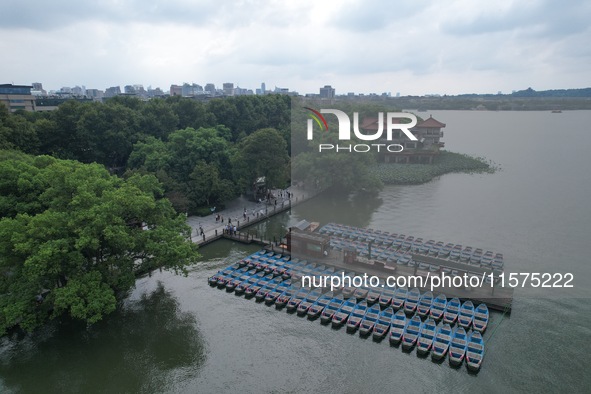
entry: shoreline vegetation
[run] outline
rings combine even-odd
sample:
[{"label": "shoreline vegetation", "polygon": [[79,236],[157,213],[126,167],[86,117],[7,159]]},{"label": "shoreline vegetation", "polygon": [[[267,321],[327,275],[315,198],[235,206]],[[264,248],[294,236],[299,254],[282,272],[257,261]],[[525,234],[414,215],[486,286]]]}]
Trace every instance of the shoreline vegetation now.
[{"label": "shoreline vegetation", "polygon": [[498,165],[487,159],[482,157],[475,157],[465,154],[447,151],[441,151],[439,156],[436,157],[433,164],[418,164],[380,163],[375,165],[370,168],[370,172],[378,178],[384,185],[415,185],[427,183],[439,176],[450,173],[494,173],[499,169]]}]

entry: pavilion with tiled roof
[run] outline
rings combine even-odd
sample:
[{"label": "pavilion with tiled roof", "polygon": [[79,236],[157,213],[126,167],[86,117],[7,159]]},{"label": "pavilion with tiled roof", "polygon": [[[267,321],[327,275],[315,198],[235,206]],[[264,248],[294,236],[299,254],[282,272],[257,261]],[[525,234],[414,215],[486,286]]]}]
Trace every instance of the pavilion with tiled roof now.
[{"label": "pavilion with tiled roof", "polygon": [[[433,158],[439,154],[439,148],[443,147],[444,143],[439,140],[443,137],[442,128],[446,127],[446,124],[441,122],[431,116],[427,119],[422,121],[409,130],[417,137],[418,141],[412,141],[402,134],[400,131],[394,130],[392,143],[397,143],[403,145],[404,149],[402,152],[384,152],[383,157],[385,162],[406,163],[433,163]],[[361,122],[360,129],[370,134],[377,132],[379,125],[379,117],[366,117]],[[385,131],[387,127],[386,122],[386,118],[384,115],[383,120],[382,130]],[[396,117],[393,121],[396,122]]]}]

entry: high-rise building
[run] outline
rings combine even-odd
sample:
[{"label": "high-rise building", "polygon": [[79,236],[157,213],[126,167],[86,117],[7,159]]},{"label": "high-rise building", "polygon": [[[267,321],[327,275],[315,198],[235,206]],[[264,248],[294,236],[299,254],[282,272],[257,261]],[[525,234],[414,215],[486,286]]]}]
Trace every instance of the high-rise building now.
[{"label": "high-rise building", "polygon": [[266,92],[266,87],[264,82],[262,82],[261,85],[261,94],[265,94]]},{"label": "high-rise building", "polygon": [[319,97],[322,98],[334,98],[335,96],[335,89],[330,86],[332,85],[326,85],[322,88],[320,88]]},{"label": "high-rise building", "polygon": [[92,98],[94,100],[99,101],[103,99],[104,93],[102,90],[94,89],[86,89],[86,95],[88,98]]},{"label": "high-rise building", "polygon": [[231,96],[235,95],[234,94],[234,84],[232,83],[223,83],[223,91],[224,95]]},{"label": "high-rise building", "polygon": [[105,90],[104,97],[107,98],[113,97],[117,96],[121,94],[121,91],[120,86],[116,86],[114,87],[110,87]]},{"label": "high-rise building", "polygon": [[170,96],[182,96],[182,86],[181,86],[173,84],[170,87]]},{"label": "high-rise building", "polygon": [[216,91],[215,86],[213,83],[207,83],[205,86],[205,92],[207,92],[211,94],[215,94]]}]

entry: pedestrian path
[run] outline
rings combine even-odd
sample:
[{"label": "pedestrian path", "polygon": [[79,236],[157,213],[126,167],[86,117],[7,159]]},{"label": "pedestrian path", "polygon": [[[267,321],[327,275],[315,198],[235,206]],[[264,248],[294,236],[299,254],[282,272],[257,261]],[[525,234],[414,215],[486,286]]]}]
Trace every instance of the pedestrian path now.
[{"label": "pedestrian path", "polygon": [[212,214],[204,217],[196,216],[188,216],[187,223],[191,228],[191,239],[194,243],[201,244],[205,244],[221,237],[228,225],[236,226],[236,231],[286,210],[295,204],[300,203],[310,198],[310,194],[301,189],[291,187],[287,189],[277,190],[270,191],[275,198],[271,198],[269,202],[265,201],[255,202],[242,197],[236,199],[227,204],[223,210],[212,209]]}]

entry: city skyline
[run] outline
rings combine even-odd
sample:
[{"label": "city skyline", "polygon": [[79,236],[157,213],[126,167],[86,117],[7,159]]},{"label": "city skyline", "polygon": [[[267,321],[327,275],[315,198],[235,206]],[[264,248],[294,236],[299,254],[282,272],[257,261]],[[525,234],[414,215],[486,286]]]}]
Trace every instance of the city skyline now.
[{"label": "city skyline", "polygon": [[234,4],[205,1],[189,3],[180,0],[140,2],[134,0],[88,4],[60,0],[50,3],[38,1],[12,2],[0,16],[0,28],[3,34],[0,51],[11,54],[11,61],[0,64],[3,83],[26,84],[42,82],[46,90],[57,90],[64,86],[84,85],[96,89],[135,83],[167,90],[171,84],[214,82],[217,88],[227,81],[253,90],[264,81],[270,89],[276,85],[302,94],[318,92],[319,87],[330,84],[337,89],[337,94],[399,92],[403,95],[486,93],[509,92],[530,87],[536,90],[587,87],[591,78],[591,52],[586,44],[591,36],[587,21],[591,13],[591,4],[574,2],[567,7],[557,7],[551,1],[478,3],[459,1],[448,3],[422,1],[393,3],[385,1],[314,2],[300,1],[275,2],[248,1]]}]

